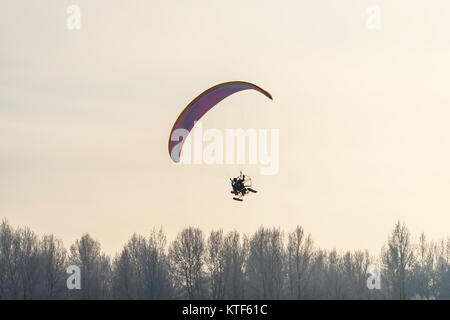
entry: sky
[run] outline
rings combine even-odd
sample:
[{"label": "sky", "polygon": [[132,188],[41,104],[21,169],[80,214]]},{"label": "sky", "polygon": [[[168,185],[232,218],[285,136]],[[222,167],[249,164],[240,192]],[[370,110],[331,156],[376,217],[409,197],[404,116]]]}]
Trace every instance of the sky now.
[{"label": "sky", "polygon": [[[287,233],[300,224],[311,235],[318,247],[341,250],[368,249],[376,255],[397,221],[405,222],[415,236],[423,232],[435,240],[448,236],[450,229],[450,132],[448,128],[450,93],[448,89],[450,70],[450,3],[446,1],[365,1],[358,0],[322,1],[158,1],[79,0],[67,1],[43,0],[37,1],[2,1],[0,16],[0,217],[15,226],[27,226],[39,234],[55,234],[68,246],[86,232],[99,241],[104,251],[115,254],[134,233],[145,235],[153,228],[164,228],[170,242],[186,225],[200,227],[206,232],[219,228],[251,234],[260,227],[279,227]],[[249,81],[269,91],[273,101],[254,91],[237,93],[223,101],[207,114],[202,121],[203,129],[279,129],[280,167],[276,175],[260,175],[259,165],[175,165],[166,150],[171,126],[185,106],[200,93],[213,85],[232,80]],[[240,169],[251,176],[258,193],[239,203],[231,200],[229,178],[238,174]],[[67,29],[67,7],[73,4],[80,6],[81,29]],[[373,4],[379,8],[379,29],[368,28],[369,8]]]}]

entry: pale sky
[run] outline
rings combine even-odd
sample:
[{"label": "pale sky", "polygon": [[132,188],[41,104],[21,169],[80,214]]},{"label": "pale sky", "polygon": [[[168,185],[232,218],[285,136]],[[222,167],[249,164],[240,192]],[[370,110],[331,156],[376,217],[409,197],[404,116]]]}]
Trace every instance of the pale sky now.
[{"label": "pale sky", "polygon": [[[276,227],[289,231],[299,224],[311,233],[317,246],[332,249],[367,249],[377,254],[397,220],[404,221],[416,235],[422,232],[436,240],[450,234],[450,130],[448,124],[450,120],[450,3],[446,1],[345,1],[146,1],[102,0],[40,1],[2,1],[0,16],[0,218],[6,218],[13,226],[28,226],[39,234],[53,233],[69,246],[86,231],[99,241],[107,254],[118,251],[134,232],[145,235],[154,227],[163,227],[171,241],[184,226],[197,226],[206,231],[219,228],[251,234],[261,226]],[[250,81],[269,91],[275,97],[272,102],[256,92],[241,92],[222,102],[203,118],[203,128],[274,128],[280,130],[280,170],[276,176],[259,175],[259,166],[174,165],[167,151],[169,132],[179,113],[195,96],[213,85],[232,80]],[[257,193],[239,204],[231,199],[228,177],[239,174],[240,168],[252,176]],[[81,29],[69,31],[66,26],[67,8],[71,3],[81,7]],[[381,9],[381,29],[371,31],[366,24],[368,7],[374,4]]]}]

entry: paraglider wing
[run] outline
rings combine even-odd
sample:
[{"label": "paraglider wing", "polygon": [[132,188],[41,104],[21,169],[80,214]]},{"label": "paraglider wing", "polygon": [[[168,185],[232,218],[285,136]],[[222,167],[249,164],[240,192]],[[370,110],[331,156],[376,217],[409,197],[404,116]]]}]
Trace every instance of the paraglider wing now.
[{"label": "paraglider wing", "polygon": [[218,103],[227,97],[237,92],[244,90],[252,89],[257,91],[272,99],[272,96],[265,90],[251,83],[240,81],[233,81],[217,85],[205,91],[198,96],[181,112],[178,118],[175,122],[170,133],[168,147],[170,156],[174,162],[179,162],[182,146],[189,133],[199,119]]}]

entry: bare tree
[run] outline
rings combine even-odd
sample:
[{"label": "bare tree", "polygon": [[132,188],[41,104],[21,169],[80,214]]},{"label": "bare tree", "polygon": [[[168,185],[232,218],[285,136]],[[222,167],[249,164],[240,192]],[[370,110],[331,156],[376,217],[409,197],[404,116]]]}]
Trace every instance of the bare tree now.
[{"label": "bare tree", "polygon": [[132,300],[137,299],[138,274],[135,269],[135,265],[131,261],[130,253],[127,247],[125,246],[120,254],[114,259],[113,264],[114,268],[112,285],[114,293],[113,296],[117,299],[121,299]]},{"label": "bare tree", "polygon": [[109,258],[105,255],[101,253],[100,244],[91,238],[88,234],[84,234],[70,249],[70,263],[74,264],[80,267],[81,271],[81,283],[82,291],[80,289],[81,299],[104,299],[108,298],[110,293],[109,286],[111,285],[110,278],[111,268]]},{"label": "bare tree", "polygon": [[15,241],[16,249],[15,249],[19,254],[18,263],[19,277],[22,287],[22,299],[31,299],[35,298],[34,294],[39,282],[41,270],[41,264],[39,252],[39,242],[35,233],[28,228],[27,228],[17,230],[17,241]]},{"label": "bare tree", "polygon": [[384,265],[385,273],[387,276],[388,285],[391,291],[392,297],[395,299],[406,299],[405,284],[406,286],[407,273],[409,269],[414,261],[414,256],[413,249],[410,238],[410,234],[405,224],[398,222],[395,226],[387,244],[387,248],[383,248],[382,253],[382,258]]},{"label": "bare tree", "polygon": [[157,231],[153,230],[146,244],[146,247],[143,255],[142,262],[145,267],[144,270],[144,287],[145,297],[148,299],[166,299],[172,297],[172,287],[169,276],[168,259],[166,252],[166,238],[162,230]]},{"label": "bare tree", "polygon": [[446,242],[442,239],[441,245],[442,249],[441,254],[439,260],[439,282],[437,286],[440,298],[445,299],[450,299],[450,236]]},{"label": "bare tree", "polygon": [[312,267],[311,260],[313,256],[313,242],[310,235],[306,235],[302,227],[298,226],[293,232],[289,234],[288,239],[287,253],[288,273],[290,296],[291,298],[302,299],[304,295],[304,291],[307,285],[308,277]]},{"label": "bare tree", "polygon": [[354,289],[353,294],[350,298],[357,299],[366,299],[374,297],[373,290],[368,292],[367,283],[367,272],[369,265],[373,264],[373,261],[369,254],[368,250],[362,251],[358,250],[351,254],[352,260],[351,262],[353,273],[352,277]]},{"label": "bare tree", "polygon": [[18,241],[15,232],[5,219],[0,226],[0,297],[3,299],[19,299],[19,280],[20,282],[19,273],[19,255],[17,241]]},{"label": "bare tree", "polygon": [[208,239],[207,244],[206,264],[208,268],[210,282],[211,298],[215,300],[224,298],[225,290],[226,277],[225,270],[225,256],[223,234],[223,230],[217,231],[212,231]]},{"label": "bare tree", "polygon": [[313,256],[310,286],[308,289],[308,295],[304,298],[311,299],[323,299],[327,298],[328,283],[327,282],[326,276],[328,268],[327,263],[327,257],[328,255],[326,251],[322,249],[316,249]]},{"label": "bare tree", "polygon": [[412,269],[412,276],[413,280],[410,286],[411,294],[428,299],[435,296],[435,277],[437,273],[435,268],[436,264],[437,245],[430,243],[426,240],[425,234],[422,233],[419,239],[416,251],[416,257]]},{"label": "bare tree", "polygon": [[121,252],[115,259],[113,265],[113,278],[114,296],[123,299],[166,299],[172,297],[172,288],[169,277],[168,264],[165,248],[166,244],[166,238],[162,230],[157,231],[153,230],[148,239],[137,235],[133,235]]},{"label": "bare tree", "polygon": [[245,271],[249,248],[248,240],[245,236],[241,244],[239,232],[233,231],[227,234],[224,240],[223,248],[224,262],[224,278],[225,292],[224,297],[227,299],[243,299],[245,296],[245,290],[246,284]]},{"label": "bare tree", "polygon": [[198,299],[203,297],[204,267],[204,257],[205,249],[203,235],[202,231],[197,228],[189,227],[180,232],[175,240],[172,244],[169,250],[169,254],[171,266],[171,272],[175,281],[183,293],[186,292],[188,299]]},{"label": "bare tree", "polygon": [[367,276],[366,272],[368,267],[371,263],[371,259],[369,255],[368,251],[362,251],[358,250],[354,252],[346,251],[340,259],[342,276],[344,283],[344,290],[342,298],[347,299],[367,299],[372,297],[371,292],[367,287]]},{"label": "bare tree", "polygon": [[265,229],[261,227],[251,238],[250,243],[250,249],[247,267],[247,274],[249,279],[250,293],[252,298],[261,299],[278,299],[282,297],[284,281],[285,279],[284,259],[285,255],[283,243],[283,235],[279,229]]},{"label": "bare tree", "polygon": [[40,242],[40,252],[42,259],[42,267],[44,286],[44,296],[48,299],[62,298],[61,294],[65,288],[67,260],[67,252],[61,240],[57,239],[52,235],[45,235]]},{"label": "bare tree", "polygon": [[346,299],[346,280],[344,276],[345,272],[342,256],[334,248],[327,256],[327,269],[325,275],[327,282],[327,286],[326,297],[329,299]]}]

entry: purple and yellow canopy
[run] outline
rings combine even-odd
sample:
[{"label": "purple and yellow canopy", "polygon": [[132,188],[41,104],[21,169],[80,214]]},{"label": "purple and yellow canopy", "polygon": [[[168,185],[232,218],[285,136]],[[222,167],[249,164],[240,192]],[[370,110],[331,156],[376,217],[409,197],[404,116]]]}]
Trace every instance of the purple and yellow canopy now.
[{"label": "purple and yellow canopy", "polygon": [[180,114],[174,124],[170,133],[168,146],[169,154],[174,162],[179,162],[182,146],[189,133],[194,126],[196,121],[202,118],[208,111],[225,98],[237,92],[250,89],[255,90],[263,94],[272,100],[272,96],[265,90],[251,83],[240,81],[233,81],[216,85],[208,89],[195,98]]}]

